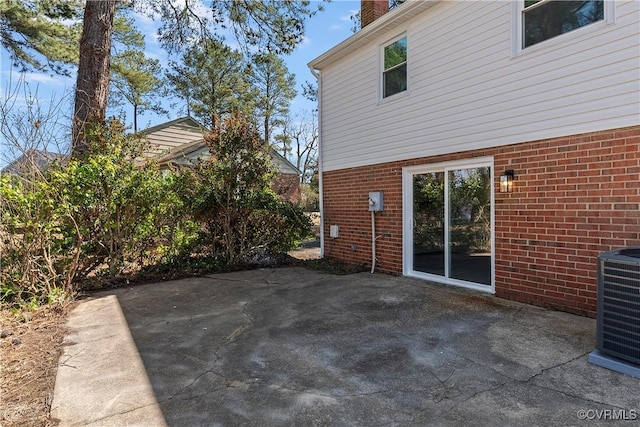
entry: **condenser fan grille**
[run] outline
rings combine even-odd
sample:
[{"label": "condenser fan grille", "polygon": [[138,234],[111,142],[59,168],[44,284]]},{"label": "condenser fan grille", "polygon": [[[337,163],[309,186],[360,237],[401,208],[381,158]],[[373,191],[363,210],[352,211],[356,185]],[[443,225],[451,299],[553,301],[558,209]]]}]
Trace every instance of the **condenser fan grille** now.
[{"label": "condenser fan grille", "polygon": [[608,252],[599,256],[598,287],[598,328],[597,345],[599,350],[608,354],[640,365],[640,257],[635,257],[636,254],[640,255],[640,248],[630,248],[624,250]]}]

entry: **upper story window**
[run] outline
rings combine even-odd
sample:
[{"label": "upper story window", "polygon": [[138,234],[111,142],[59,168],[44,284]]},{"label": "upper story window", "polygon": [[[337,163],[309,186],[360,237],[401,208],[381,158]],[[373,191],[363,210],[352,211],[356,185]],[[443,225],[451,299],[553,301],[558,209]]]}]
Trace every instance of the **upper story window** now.
[{"label": "upper story window", "polygon": [[598,21],[605,20],[604,0],[569,1],[565,0],[525,0],[522,12],[522,49]]},{"label": "upper story window", "polygon": [[383,98],[385,98],[403,91],[407,90],[407,37],[405,36],[389,44],[384,47],[383,94]]}]

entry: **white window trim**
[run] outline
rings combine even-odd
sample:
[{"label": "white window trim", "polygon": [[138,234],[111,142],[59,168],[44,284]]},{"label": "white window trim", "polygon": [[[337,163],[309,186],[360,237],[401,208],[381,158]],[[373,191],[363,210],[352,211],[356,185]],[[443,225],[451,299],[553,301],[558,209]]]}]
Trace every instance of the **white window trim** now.
[{"label": "white window trim", "polygon": [[522,47],[523,40],[522,19],[522,12],[524,8],[524,0],[519,0],[515,1],[511,1],[511,39],[512,43],[511,50],[511,59],[524,54],[538,51],[569,42],[586,34],[615,23],[616,15],[615,17],[616,4],[615,0],[605,0],[604,9],[604,20],[598,21],[560,35],[554,37],[525,48]]},{"label": "white window trim", "polygon": [[[402,168],[402,191],[403,211],[402,220],[403,234],[402,238],[403,242],[403,275],[425,280],[472,289],[493,294],[495,293],[495,214],[494,165],[494,157],[484,157],[406,167]],[[491,232],[491,285],[479,284],[413,270],[413,176],[417,174],[446,171],[454,169],[467,168],[472,167],[490,167],[491,171],[491,218],[490,222]]]},{"label": "white window trim", "polygon": [[[378,87],[378,104],[397,99],[408,94],[410,90],[410,51],[411,49],[409,37],[406,31],[405,31],[387,40],[379,46],[379,62],[378,78],[379,82]],[[403,38],[403,37],[407,37],[407,57],[406,61],[407,69],[407,89],[384,98],[384,73],[385,69],[384,64],[384,51],[387,46]]]}]

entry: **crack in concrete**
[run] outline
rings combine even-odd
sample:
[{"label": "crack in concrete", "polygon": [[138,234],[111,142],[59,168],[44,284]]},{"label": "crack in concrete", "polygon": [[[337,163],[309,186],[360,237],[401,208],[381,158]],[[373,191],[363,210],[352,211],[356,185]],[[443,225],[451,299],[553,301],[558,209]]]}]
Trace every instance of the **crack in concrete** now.
[{"label": "crack in concrete", "polygon": [[515,380],[523,383],[527,383],[541,375],[547,371],[553,369],[566,365],[574,361],[587,355],[589,352],[587,351],[567,361],[545,368],[544,368],[539,372],[533,375],[527,379],[525,380]]},{"label": "crack in concrete", "polygon": [[[162,400],[162,402],[168,401],[173,399],[188,391],[199,379],[208,374],[213,374],[224,379],[226,382],[226,379],[224,375],[220,373],[215,371],[215,366],[210,366],[209,368],[199,374],[190,382],[177,392],[173,394],[167,398]],[[212,365],[214,365],[219,360],[219,356],[214,352],[216,358]]]},{"label": "crack in concrete", "polygon": [[249,321],[250,326],[252,326],[254,323],[254,319],[251,315],[247,310],[247,308],[250,304],[246,302],[242,304],[242,308],[241,310],[243,314]]},{"label": "crack in concrete", "polygon": [[[229,379],[222,373],[217,371],[215,366],[221,358],[219,353],[222,348],[228,344],[236,340],[240,336],[249,328],[254,324],[254,318],[249,314],[248,309],[249,303],[243,302],[240,310],[249,323],[248,325],[243,325],[237,328],[229,335],[223,338],[221,342],[212,353],[216,357],[206,370],[195,376],[191,382],[183,387],[183,388],[162,401],[171,400],[187,392],[199,379],[208,374],[213,374],[224,380],[225,384],[229,384]],[[194,397],[191,396],[185,400],[189,400]]]},{"label": "crack in concrete", "polygon": [[248,328],[246,324],[235,329],[232,333],[227,336],[222,338],[223,345],[229,343],[233,341],[239,336],[243,333],[244,330]]},{"label": "crack in concrete", "polygon": [[[609,403],[599,401],[580,396],[552,387],[542,385],[538,384],[528,384],[531,386],[546,390],[553,391],[557,392],[565,396],[573,398],[579,400],[595,404],[599,404],[608,406],[613,408],[618,409],[624,410],[629,408],[624,407],[620,407],[613,405]],[[535,378],[549,370],[564,366],[577,360],[588,355],[591,351],[587,351],[567,361],[551,367],[543,369],[542,371],[536,374],[524,381],[519,381],[524,384],[529,383]]]},{"label": "crack in concrete", "polygon": [[203,279],[207,279],[215,281],[222,281],[233,282],[249,284],[253,282],[246,279],[238,279],[226,277],[216,276],[215,274],[213,275],[208,275],[200,276],[199,278]]},{"label": "crack in concrete", "polygon": [[81,425],[82,426],[90,426],[108,419],[125,414],[126,414],[155,405],[159,405],[160,402],[156,401],[156,402],[145,404],[147,405],[138,406],[128,410],[108,415],[88,422]]},{"label": "crack in concrete", "polygon": [[474,393],[463,400],[456,403],[451,409],[457,408],[457,406],[470,400],[481,394],[491,392],[507,385],[516,383],[521,384],[528,384],[535,387],[557,392],[564,395],[592,403],[598,403],[613,406],[602,402],[595,401],[585,398],[573,395],[551,387],[547,387],[529,383],[539,376],[550,370],[564,366],[587,355],[590,352],[585,352],[566,361],[542,369],[538,372],[525,379],[521,379],[513,378],[507,375],[499,373],[489,366],[477,362],[463,356],[459,356],[475,364],[494,371],[502,376],[507,378],[508,380],[486,389],[476,391]]},{"label": "crack in concrete", "polygon": [[277,269],[271,269],[264,279],[263,279],[265,283],[269,286],[275,285],[276,284],[280,284],[276,281],[277,282],[272,282],[269,280],[270,276],[274,275],[276,270]]},{"label": "crack in concrete", "polygon": [[[523,380],[511,377],[499,371],[493,367],[479,362],[453,351],[446,349],[442,350],[461,358],[469,362],[482,367],[491,371],[507,380],[486,389],[477,391],[462,401],[455,404],[452,409],[457,407],[461,403],[465,402],[483,393],[491,392],[511,383],[517,383],[526,384],[533,380],[547,371],[553,369],[566,365],[588,354],[589,352],[583,353],[567,361],[545,368]],[[446,387],[446,383],[453,375],[456,371],[455,369],[443,380],[432,368],[424,367],[444,388],[444,394],[442,399],[438,399],[438,393],[433,393],[432,397],[435,402],[453,399],[462,395],[461,391],[454,387]],[[623,408],[618,408],[612,405],[577,396],[551,387],[547,387],[536,385],[532,385],[537,387],[560,393],[564,395],[592,403],[596,403],[611,406],[618,409],[625,409]],[[388,328],[396,334],[408,340],[424,344],[424,341],[409,335],[395,328]],[[357,314],[346,309],[330,305],[331,308],[337,311],[345,313],[362,321],[366,322],[368,320]],[[527,307],[523,305],[512,313],[511,319],[517,318]],[[456,391],[455,396],[448,393],[452,390]]]}]

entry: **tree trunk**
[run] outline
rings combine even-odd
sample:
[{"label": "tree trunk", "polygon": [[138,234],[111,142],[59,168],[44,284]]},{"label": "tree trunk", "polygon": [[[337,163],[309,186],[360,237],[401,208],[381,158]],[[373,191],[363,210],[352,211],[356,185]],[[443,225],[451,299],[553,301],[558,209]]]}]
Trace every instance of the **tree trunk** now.
[{"label": "tree trunk", "polygon": [[83,153],[88,147],[85,135],[85,127],[88,121],[101,121],[105,120],[107,96],[110,74],[110,51],[116,0],[109,0],[95,1],[87,0],[85,5],[82,36],[80,42],[79,63],[76,87],[72,139],[72,151],[74,156]]},{"label": "tree trunk", "polygon": [[134,103],[133,108],[134,108],[133,113],[133,119],[134,129],[134,133],[137,133],[137,119],[138,109],[138,105]]},{"label": "tree trunk", "polygon": [[266,144],[269,144],[270,142],[270,132],[269,134],[270,129],[269,124],[270,116],[267,114],[265,114],[264,121],[264,139]]}]

